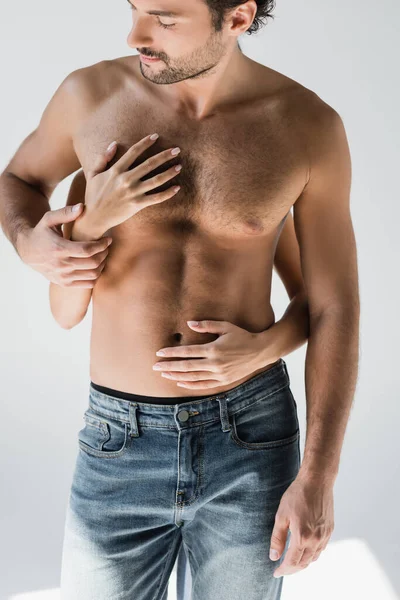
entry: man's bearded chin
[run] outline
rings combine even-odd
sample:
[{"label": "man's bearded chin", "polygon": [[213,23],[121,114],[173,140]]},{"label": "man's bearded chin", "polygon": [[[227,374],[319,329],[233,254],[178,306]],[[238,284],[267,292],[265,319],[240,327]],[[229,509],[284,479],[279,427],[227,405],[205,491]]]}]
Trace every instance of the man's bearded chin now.
[{"label": "man's bearded chin", "polygon": [[140,60],[140,70],[143,77],[156,84],[170,84],[175,83],[189,79],[199,79],[208,75],[209,71],[215,67],[224,54],[225,49],[214,34],[210,46],[210,41],[200,49],[196,49],[193,53],[186,57],[178,58],[170,65],[168,60],[164,63],[162,57],[160,62],[155,63],[154,66],[143,64]]}]

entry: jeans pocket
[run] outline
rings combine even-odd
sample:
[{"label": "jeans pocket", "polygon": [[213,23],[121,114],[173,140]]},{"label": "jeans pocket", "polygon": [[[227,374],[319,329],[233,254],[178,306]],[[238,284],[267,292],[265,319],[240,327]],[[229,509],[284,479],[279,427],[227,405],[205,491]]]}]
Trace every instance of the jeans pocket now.
[{"label": "jeans pocket", "polygon": [[84,426],[78,433],[78,437],[79,447],[88,454],[99,457],[110,458],[121,456],[128,447],[132,438],[128,435],[129,431],[128,423],[117,420],[96,412],[90,408],[85,411],[83,418],[85,423]]},{"label": "jeans pocket", "polygon": [[230,415],[231,427],[230,436],[234,443],[240,447],[254,450],[274,448],[295,442],[299,439],[299,424],[296,405],[289,384],[283,388],[259,399]]}]

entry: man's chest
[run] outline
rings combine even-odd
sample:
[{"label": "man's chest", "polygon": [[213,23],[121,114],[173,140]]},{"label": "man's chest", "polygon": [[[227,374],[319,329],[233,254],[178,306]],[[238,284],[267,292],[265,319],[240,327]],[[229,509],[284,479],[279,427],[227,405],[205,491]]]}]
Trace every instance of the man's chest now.
[{"label": "man's chest", "polygon": [[135,104],[129,111],[126,104],[114,102],[102,105],[83,123],[74,142],[85,173],[93,167],[98,157],[113,139],[118,142],[118,152],[110,165],[115,163],[130,147],[144,137],[154,132],[159,134],[159,139],[132,164],[133,168],[163,150],[177,146],[181,149],[180,154],[148,174],[144,179],[149,178],[175,164],[181,163],[183,167],[180,173],[169,182],[153,190],[157,192],[177,184],[181,186],[181,191],[163,203],[147,207],[119,227],[124,229],[129,228],[171,224],[188,230],[199,228],[209,233],[243,238],[269,234],[275,230],[297,198],[304,186],[307,167],[305,157],[300,150],[295,133],[287,122],[272,111],[261,110],[252,112],[246,109],[231,111],[198,121],[172,116],[168,110],[162,111],[144,103]]}]

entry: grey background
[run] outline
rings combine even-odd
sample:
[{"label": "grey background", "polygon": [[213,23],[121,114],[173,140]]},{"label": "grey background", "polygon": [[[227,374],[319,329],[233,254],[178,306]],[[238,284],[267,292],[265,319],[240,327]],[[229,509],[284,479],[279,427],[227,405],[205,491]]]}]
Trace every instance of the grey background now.
[{"label": "grey background", "polygon": [[[400,597],[399,546],[399,382],[398,350],[399,196],[398,192],[400,101],[398,72],[400,7],[396,0],[339,2],[314,0],[278,0],[274,19],[257,35],[240,37],[243,51],[250,57],[289,76],[315,91],[340,113],[345,125],[352,155],[353,175],[351,207],[358,248],[361,303],[361,356],[358,386],[343,448],[339,475],[335,484],[335,529],[327,550],[308,569],[284,580],[284,598],[328,598],[336,589],[342,598],[365,597],[389,599]],[[61,329],[51,316],[48,297],[49,281],[22,263],[7,239],[1,234],[0,353],[1,397],[1,493],[0,598],[9,600],[24,592],[38,592],[25,598],[51,598],[44,592],[58,587],[65,510],[77,448],[76,436],[87,400],[89,380],[89,343],[91,308],[82,324],[69,331]],[[37,125],[46,104],[65,76],[74,69],[106,59],[136,53],[125,44],[132,18],[125,0],[118,2],[69,0],[65,2],[19,0],[2,4],[0,22],[1,97],[0,124],[1,133],[0,168],[4,167],[21,142]],[[305,423],[304,364],[306,345],[286,358],[298,408],[304,445]],[[281,283],[274,274],[273,306],[278,320],[289,302]],[[72,175],[59,184],[51,200],[52,209],[64,206]]]}]

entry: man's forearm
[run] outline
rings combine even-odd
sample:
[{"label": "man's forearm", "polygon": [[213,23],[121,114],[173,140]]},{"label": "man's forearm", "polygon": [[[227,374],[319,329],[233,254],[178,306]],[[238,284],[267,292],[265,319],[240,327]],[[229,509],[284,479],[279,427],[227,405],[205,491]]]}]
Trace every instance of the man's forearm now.
[{"label": "man's forearm", "polygon": [[36,226],[45,213],[50,210],[48,198],[37,188],[20,179],[12,173],[5,171],[0,175],[0,223],[5,234],[21,258],[22,243],[24,234]]},{"label": "man's forearm", "polygon": [[310,334],[307,348],[305,368],[305,386],[306,390],[307,426],[304,454],[299,475],[321,482],[333,483],[338,473],[341,449],[355,391],[358,373],[359,347],[359,307],[327,312],[317,317],[310,316]]},{"label": "man's forearm", "polygon": [[257,335],[260,343],[260,367],[265,366],[292,352],[303,345],[307,341],[309,333],[309,320],[308,301],[305,292],[301,291],[294,296],[280,320],[264,331],[261,332]]}]

